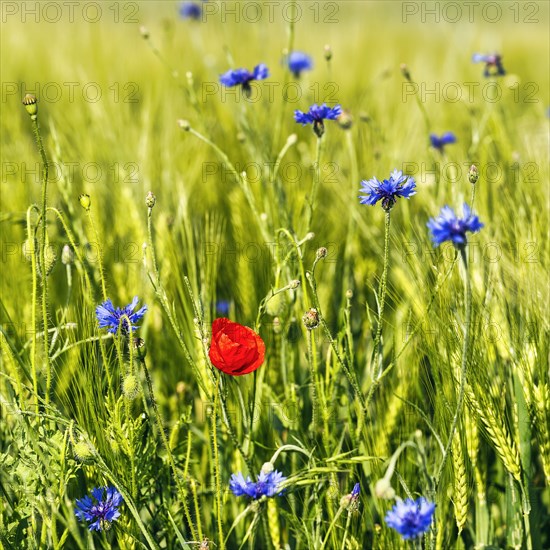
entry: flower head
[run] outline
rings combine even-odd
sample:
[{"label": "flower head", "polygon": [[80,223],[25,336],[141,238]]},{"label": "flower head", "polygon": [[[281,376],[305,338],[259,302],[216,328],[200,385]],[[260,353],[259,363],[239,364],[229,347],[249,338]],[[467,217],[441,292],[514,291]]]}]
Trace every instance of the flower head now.
[{"label": "flower head", "polygon": [[447,144],[456,143],[456,136],[451,132],[447,132],[440,136],[440,137],[435,134],[430,134],[430,139],[432,147],[433,147],[441,152],[445,151],[444,150],[444,146]]},{"label": "flower head", "polygon": [[99,322],[99,328],[108,328],[110,333],[116,334],[120,326],[122,331],[126,335],[129,331],[128,320],[122,318],[127,315],[131,325],[132,331],[139,328],[133,324],[137,323],[144,315],[147,310],[146,304],[137,311],[134,311],[138,303],[139,299],[136,295],[130,304],[122,308],[114,307],[111,300],[108,299],[96,308],[96,316]]},{"label": "flower head", "polygon": [[397,502],[391,510],[386,514],[385,519],[388,526],[396,530],[401,536],[405,540],[416,538],[426,532],[430,527],[435,509],[436,505],[421,497],[415,501],[409,498],[404,501]]},{"label": "flower head", "polygon": [[93,499],[87,495],[81,499],[76,499],[76,508],[75,515],[81,520],[89,522],[89,531],[93,530],[100,531],[109,529],[112,522],[120,517],[120,513],[118,509],[123,500],[122,495],[113,487],[101,487],[95,488],[91,491]]},{"label": "flower head", "polygon": [[313,124],[314,131],[319,138],[324,134],[324,120],[336,120],[342,112],[341,106],[337,105],[332,108],[328,107],[325,102],[321,105],[314,104],[310,107],[308,112],[303,112],[299,110],[296,110],[294,116],[296,122],[303,124],[301,125]]},{"label": "flower head", "polygon": [[199,20],[202,15],[202,5],[196,2],[186,1],[181,3],[179,11],[180,15],[183,19],[190,19]]},{"label": "flower head", "polygon": [[477,53],[472,56],[472,63],[478,63],[482,62],[485,63],[484,73],[483,73],[485,77],[496,76],[502,76],[506,74],[506,72],[502,64],[502,58],[500,54],[481,54]]},{"label": "flower head", "polygon": [[466,236],[466,232],[478,232],[483,226],[478,217],[474,215],[468,205],[464,203],[463,210],[464,214],[464,218],[458,218],[455,214],[454,210],[448,206],[443,207],[438,217],[430,219],[427,225],[431,232],[431,236],[435,246],[438,246],[446,241],[451,241],[456,246],[464,246],[467,240]]},{"label": "flower head", "polygon": [[209,353],[210,360],[215,367],[227,374],[234,376],[239,376],[253,372],[263,364],[265,356],[265,345],[261,337],[251,329],[225,318],[217,318],[212,324],[212,338]]},{"label": "flower head", "polygon": [[257,478],[257,482],[253,482],[248,476],[246,480],[241,472],[231,475],[229,486],[235,496],[248,496],[254,499],[258,499],[264,496],[269,497],[280,496],[283,492],[278,488],[286,479],[282,474],[276,470],[269,471],[271,472],[261,471]]},{"label": "flower head", "polygon": [[361,183],[362,186],[361,191],[365,194],[359,196],[361,204],[375,205],[380,199],[382,203],[384,210],[389,211],[395,203],[398,197],[409,198],[416,193],[416,184],[414,178],[402,174],[402,172],[395,169],[390,175],[390,179],[385,179],[381,182],[375,177],[369,180],[363,180]]},{"label": "flower head", "polygon": [[288,67],[295,77],[295,78],[299,78],[302,72],[306,70],[311,70],[313,67],[313,63],[312,58],[308,55],[302,52],[298,51],[292,51],[288,56],[287,63]]},{"label": "flower head", "polygon": [[220,76],[219,80],[222,85],[229,87],[233,87],[239,85],[241,85],[244,92],[249,96],[251,90],[250,83],[254,80],[262,80],[269,77],[269,70],[265,64],[262,63],[255,66],[252,72],[249,71],[243,68],[227,70],[227,72]]}]

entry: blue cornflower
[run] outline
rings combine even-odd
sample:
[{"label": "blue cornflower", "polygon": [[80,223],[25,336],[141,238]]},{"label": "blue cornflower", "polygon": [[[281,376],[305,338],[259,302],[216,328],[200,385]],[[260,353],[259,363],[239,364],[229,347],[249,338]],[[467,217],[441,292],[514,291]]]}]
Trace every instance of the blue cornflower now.
[{"label": "blue cornflower", "polygon": [[219,300],[216,304],[216,312],[222,316],[227,317],[229,313],[230,307],[230,301],[226,300]]},{"label": "blue cornflower", "polygon": [[360,492],[360,484],[358,483],[357,482],[354,486],[354,487],[351,494],[351,498],[354,500],[358,500]]},{"label": "blue cornflower", "polygon": [[409,198],[416,193],[416,184],[414,179],[410,176],[403,175],[402,171],[395,169],[390,175],[390,179],[385,179],[381,182],[375,177],[369,180],[363,180],[361,183],[362,187],[360,191],[366,194],[359,196],[361,204],[375,205],[380,199],[382,203],[384,210],[389,211],[395,203],[398,197]]},{"label": "blue cornflower", "polygon": [[416,538],[426,532],[430,527],[435,509],[436,505],[421,497],[415,501],[409,498],[404,501],[398,501],[390,511],[386,514],[385,519],[388,526],[396,530],[401,536],[405,540]]},{"label": "blue cornflower", "polygon": [[430,139],[432,147],[443,153],[445,144],[449,144],[456,143],[456,136],[451,132],[446,132],[440,137],[435,134],[430,134]]},{"label": "blue cornflower", "polygon": [[138,327],[134,326],[144,315],[147,310],[147,306],[145,305],[135,312],[134,312],[139,300],[136,295],[130,304],[122,308],[114,307],[110,298],[96,307],[96,316],[99,322],[99,328],[108,328],[110,333],[116,334],[120,326],[122,331],[125,335],[129,332],[128,321],[121,318],[126,315],[130,321],[132,330],[136,330]]},{"label": "blue cornflower", "polygon": [[438,217],[430,219],[426,226],[431,230],[433,245],[438,246],[446,241],[451,241],[456,247],[464,246],[467,240],[466,236],[466,232],[478,232],[484,225],[480,222],[478,217],[472,213],[470,207],[464,202],[463,211],[465,217],[461,219],[456,216],[454,210],[448,206],[443,207]]},{"label": "blue cornflower", "polygon": [[287,479],[279,472],[275,470],[267,472],[262,470],[257,478],[257,482],[253,482],[250,477],[245,478],[241,472],[232,475],[229,483],[230,489],[235,496],[248,496],[254,499],[258,499],[263,496],[270,497],[279,496],[283,493],[278,487]]},{"label": "blue cornflower", "polygon": [[202,5],[196,2],[185,1],[181,3],[179,11],[180,15],[183,19],[192,19],[197,20],[201,19],[202,15]]},{"label": "blue cornflower", "polygon": [[292,51],[288,56],[287,63],[290,70],[296,78],[300,77],[302,71],[307,70],[311,70],[313,67],[313,63],[312,58],[308,55],[302,52],[298,51]]},{"label": "blue cornflower", "polygon": [[485,77],[496,76],[502,76],[506,74],[502,64],[502,58],[500,54],[479,54],[477,53],[472,56],[472,62],[477,63],[481,62],[485,63],[484,73],[483,73]]},{"label": "blue cornflower", "polygon": [[296,109],[294,116],[296,122],[304,125],[309,124],[313,124],[313,130],[320,139],[324,133],[324,120],[336,120],[342,113],[341,105],[336,105],[335,107],[331,108],[326,105],[326,102],[321,105],[314,104],[310,107],[308,112],[303,112]]},{"label": "blue cornflower", "polygon": [[[120,517],[120,513],[118,508],[123,501],[122,495],[113,487],[100,487],[92,489],[91,493],[96,502],[87,495],[81,499],[76,499],[76,506],[75,515],[81,520],[89,522],[89,531],[93,530],[100,531],[109,529],[112,522]],[[106,493],[106,497],[104,501],[104,493]]]},{"label": "blue cornflower", "polygon": [[219,77],[219,82],[225,86],[230,87],[241,85],[243,90],[248,97],[251,91],[250,82],[254,80],[262,80],[269,77],[269,71],[266,65],[261,63],[254,67],[253,71],[251,72],[243,68],[229,70]]}]

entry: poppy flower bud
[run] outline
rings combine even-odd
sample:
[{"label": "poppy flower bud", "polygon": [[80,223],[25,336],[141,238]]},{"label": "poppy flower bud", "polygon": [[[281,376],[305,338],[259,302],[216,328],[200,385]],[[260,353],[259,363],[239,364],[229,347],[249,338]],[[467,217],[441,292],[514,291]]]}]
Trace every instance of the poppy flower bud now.
[{"label": "poppy flower bud", "polygon": [[302,320],[306,328],[310,330],[317,328],[319,325],[319,314],[315,308],[311,308],[303,316]]},{"label": "poppy flower bud", "polygon": [[146,206],[150,209],[151,209],[155,206],[156,200],[156,196],[150,191],[149,191],[146,196],[145,200]]},{"label": "poppy flower bud", "polygon": [[82,207],[87,211],[89,211],[91,204],[91,200],[90,195],[84,193],[79,196],[79,201]]},{"label": "poppy flower bud", "polygon": [[349,288],[346,292],[346,298],[348,299],[352,299],[353,297],[353,291],[350,289]]},{"label": "poppy flower bud", "polygon": [[269,299],[266,304],[266,312],[271,316],[276,316],[281,314],[284,310],[286,305],[286,301],[284,296],[282,292],[276,294]]},{"label": "poppy flower bud", "polygon": [[351,128],[353,124],[353,118],[349,112],[344,110],[337,118],[337,122],[342,129],[347,130]]},{"label": "poppy flower bud", "polygon": [[180,119],[179,121],[178,119],[178,124],[182,130],[187,131],[188,131],[191,129],[190,124],[187,120]]},{"label": "poppy flower bud", "polygon": [[45,259],[44,257],[45,265],[45,273],[47,277],[50,274],[55,266],[58,258],[55,247],[49,244],[45,248],[44,253]]},{"label": "poppy flower bud", "polygon": [[26,110],[31,117],[32,120],[36,120],[37,116],[38,109],[37,104],[37,99],[35,95],[31,94],[26,94],[22,101],[23,105],[24,105]]},{"label": "poppy flower bud", "polygon": [[30,262],[32,259],[32,257],[36,250],[37,243],[36,239],[28,239],[26,240],[25,240],[22,246],[22,253],[26,260]]},{"label": "poppy flower bud", "polygon": [[374,491],[376,496],[379,498],[389,500],[393,499],[395,496],[395,491],[391,485],[390,481],[384,477],[380,479],[376,482]]},{"label": "poppy flower bud", "polygon": [[74,263],[74,253],[70,246],[67,244],[62,248],[61,260],[64,265],[69,265]]},{"label": "poppy flower bud", "polygon": [[229,375],[236,376],[244,375],[252,372],[261,366],[265,358],[265,345],[261,337],[251,329],[225,318],[217,318],[212,325],[212,338],[209,353],[209,357],[214,367]]},{"label": "poppy flower bud", "polygon": [[262,473],[267,475],[274,471],[274,467],[273,463],[269,462],[267,462],[262,465],[261,472]]},{"label": "poppy flower bud", "polygon": [[124,378],[122,386],[122,390],[124,397],[128,400],[133,400],[139,393],[140,387],[139,382],[136,376],[131,374]]},{"label": "poppy flower bud", "polygon": [[289,284],[289,288],[292,290],[298,288],[300,285],[300,281],[298,280],[292,280]]},{"label": "poppy flower bud", "polygon": [[316,255],[317,259],[323,259],[327,257],[328,251],[326,247],[321,247],[317,250]]},{"label": "poppy flower bud", "polygon": [[331,46],[328,44],[327,43],[324,47],[324,55],[325,59],[327,62],[331,60],[333,54]]},{"label": "poppy flower bud", "polygon": [[79,441],[74,445],[73,449],[76,460],[82,463],[87,464],[93,462],[94,458],[94,451],[89,444],[84,441]]},{"label": "poppy flower bud", "polygon": [[474,185],[477,183],[479,177],[479,173],[477,167],[474,165],[472,165],[469,171],[468,178],[471,184]]}]

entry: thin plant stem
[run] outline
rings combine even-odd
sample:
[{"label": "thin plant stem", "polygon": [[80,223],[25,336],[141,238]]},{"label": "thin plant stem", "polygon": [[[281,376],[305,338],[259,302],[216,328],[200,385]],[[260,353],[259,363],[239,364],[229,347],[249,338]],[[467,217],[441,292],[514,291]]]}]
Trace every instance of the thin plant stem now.
[{"label": "thin plant stem", "polygon": [[317,384],[317,360],[313,330],[307,330],[307,334],[308,362],[310,367],[311,385],[312,413],[312,428],[315,433],[316,431],[319,420],[319,404]]},{"label": "thin plant stem", "polygon": [[[32,205],[27,211],[27,242],[30,249],[32,277],[31,315],[32,333],[31,356],[31,369],[34,394],[38,396],[38,384],[36,364],[36,353],[37,335],[38,331],[36,315],[37,301],[37,279],[36,244],[34,234],[31,230],[30,214],[33,209]],[[39,412],[38,400],[36,403],[36,412]]]},{"label": "thin plant stem", "polygon": [[100,242],[99,235],[91,211],[91,209],[87,209],[87,213],[89,222],[94,236],[98,251],[98,266],[102,290],[103,301],[107,301],[107,296],[105,280],[103,270],[103,261],[102,248]]},{"label": "thin plant stem", "polygon": [[[375,391],[379,386],[384,378],[390,373],[397,364],[398,359],[399,359],[422,326],[424,320],[424,316],[416,325],[409,335],[406,341],[388,366],[383,371],[377,379],[375,379],[371,385],[367,394],[366,401],[367,407],[373,396]],[[453,270],[457,260],[456,256],[452,264],[443,277],[440,283],[437,283],[435,288],[431,296],[426,309],[425,316],[428,314],[443,284],[447,279]]]},{"label": "thin plant stem", "polygon": [[212,447],[214,466],[215,490],[216,518],[220,548],[222,550],[225,548],[224,535],[223,537],[222,507],[221,494],[222,494],[220,474],[220,467],[218,451],[216,414],[217,402],[219,395],[219,382],[220,378],[218,378],[218,382],[215,389],[214,396],[214,404],[212,412],[210,416],[211,417]]},{"label": "thin plant stem", "polygon": [[465,321],[461,368],[460,373],[459,389],[456,410],[452,422],[447,443],[441,461],[434,479],[434,488],[436,491],[451,448],[454,435],[459,419],[464,399],[466,379],[468,356],[470,341],[470,332],[472,301],[472,296],[467,257],[465,246],[460,247],[460,253],[464,268],[465,315]]},{"label": "thin plant stem", "polygon": [[383,353],[381,341],[382,335],[383,314],[384,314],[387,286],[387,278],[389,259],[389,241],[391,218],[390,210],[388,209],[385,213],[385,227],[384,250],[383,270],[379,293],[379,311],[377,323],[377,330],[374,342],[374,359],[373,363],[374,369],[378,369],[374,379],[380,378],[383,370]]},{"label": "thin plant stem", "polygon": [[308,203],[309,205],[308,221],[307,226],[307,230],[308,232],[311,228],[313,217],[315,202],[320,182],[320,173],[321,169],[320,164],[322,144],[323,138],[319,136],[316,141],[316,158],[314,166],[314,171],[312,188]]},{"label": "thin plant stem", "polygon": [[147,223],[148,231],[148,246],[151,252],[151,256],[153,264],[154,273],[154,279],[148,271],[149,279],[162,306],[169,320],[170,324],[188,363],[192,368],[195,378],[207,401],[210,401],[209,394],[201,374],[192,358],[191,354],[185,342],[181,331],[174,316],[165,291],[161,284],[160,276],[152,233],[152,208],[148,208],[148,215]]},{"label": "thin plant stem", "polygon": [[32,117],[32,126],[37,146],[42,162],[42,196],[41,213],[42,223],[41,228],[40,261],[42,289],[41,303],[42,307],[42,318],[44,334],[43,345],[44,355],[44,359],[46,370],[46,389],[45,400],[48,404],[50,399],[51,377],[51,364],[49,354],[48,323],[47,294],[46,252],[47,240],[47,226],[46,222],[47,200],[48,172],[49,174],[48,163],[39,128],[37,117]]},{"label": "thin plant stem", "polygon": [[340,516],[343,512],[344,511],[344,507],[340,506],[333,519],[326,533],[324,538],[321,543],[319,550],[324,550],[325,548],[330,535]]},{"label": "thin plant stem", "polygon": [[168,441],[164,428],[162,418],[160,414],[154,394],[152,380],[144,358],[141,353],[138,347],[138,358],[143,368],[155,417],[160,435],[167,454],[168,460],[173,473],[176,484],[177,485],[185,516],[189,525],[192,537],[195,539],[197,535],[194,524],[191,517],[187,499],[187,491],[183,485],[182,481],[176,467],[175,460]]},{"label": "thin plant stem", "polygon": [[335,342],[321,310],[319,299],[317,294],[315,278],[313,273],[308,272],[308,279],[312,292],[312,297],[314,306],[318,314],[320,323],[330,344],[339,363],[343,369],[349,382],[353,389],[356,396],[360,402],[360,403],[364,410],[366,407],[366,401],[360,389],[354,373],[341,355]]},{"label": "thin plant stem", "polygon": [[341,550],[345,550],[346,543],[347,537],[348,532],[351,521],[351,513],[348,509],[348,513],[345,526],[343,537],[342,541]]}]

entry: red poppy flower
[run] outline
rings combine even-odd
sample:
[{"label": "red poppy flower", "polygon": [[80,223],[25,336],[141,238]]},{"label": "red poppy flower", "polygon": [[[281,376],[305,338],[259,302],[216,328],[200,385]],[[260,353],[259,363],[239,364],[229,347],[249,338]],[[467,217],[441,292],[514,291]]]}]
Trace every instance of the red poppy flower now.
[{"label": "red poppy flower", "polygon": [[234,322],[226,318],[217,318],[212,325],[212,338],[209,353],[210,360],[214,366],[226,374],[238,376],[253,372],[264,362],[265,354],[265,345],[260,336],[251,329]]}]

